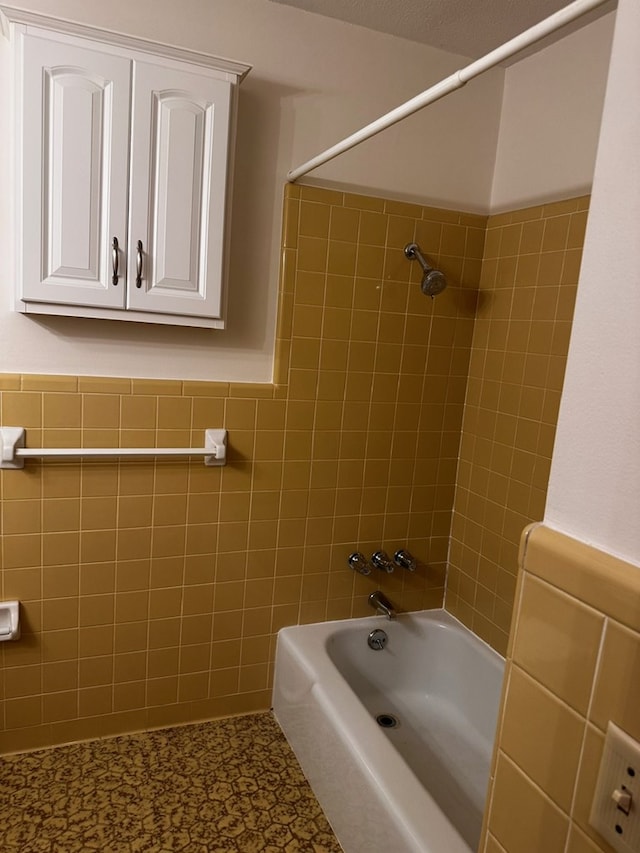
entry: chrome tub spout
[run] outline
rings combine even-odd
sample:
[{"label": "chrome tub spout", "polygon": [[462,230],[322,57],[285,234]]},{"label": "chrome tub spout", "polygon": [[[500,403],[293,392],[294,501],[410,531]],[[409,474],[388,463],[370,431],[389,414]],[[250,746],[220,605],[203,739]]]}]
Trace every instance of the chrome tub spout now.
[{"label": "chrome tub spout", "polygon": [[393,620],[396,616],[396,612],[392,604],[380,590],[376,590],[368,596],[368,603],[378,612],[384,614],[388,618]]}]

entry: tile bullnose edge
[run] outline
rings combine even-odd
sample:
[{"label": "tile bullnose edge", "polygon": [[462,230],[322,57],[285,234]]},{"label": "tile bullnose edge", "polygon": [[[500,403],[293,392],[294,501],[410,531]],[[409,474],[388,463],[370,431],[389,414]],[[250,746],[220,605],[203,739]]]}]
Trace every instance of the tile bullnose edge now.
[{"label": "tile bullnose edge", "polygon": [[521,569],[526,569],[528,570],[525,564],[527,560],[527,552],[531,538],[537,529],[543,526],[543,522],[533,522],[524,528],[521,535],[518,554],[518,567]]},{"label": "tile bullnose edge", "polygon": [[526,528],[521,539],[520,566],[526,572],[537,577],[626,626],[636,631],[640,631],[640,567],[539,522]]}]

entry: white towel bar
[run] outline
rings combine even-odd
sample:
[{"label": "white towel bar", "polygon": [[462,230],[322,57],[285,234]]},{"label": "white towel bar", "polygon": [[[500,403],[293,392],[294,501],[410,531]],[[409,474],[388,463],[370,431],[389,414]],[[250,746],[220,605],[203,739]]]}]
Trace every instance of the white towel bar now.
[{"label": "white towel bar", "polygon": [[28,448],[24,447],[26,431],[21,427],[0,427],[0,468],[15,469],[24,468],[24,458],[76,458],[80,459],[115,458],[171,457],[190,456],[203,456],[205,465],[210,466],[222,466],[226,464],[226,453],[227,431],[223,429],[205,429],[205,446],[201,448],[177,447],[168,448],[160,447],[104,448],[85,447],[81,448]]}]

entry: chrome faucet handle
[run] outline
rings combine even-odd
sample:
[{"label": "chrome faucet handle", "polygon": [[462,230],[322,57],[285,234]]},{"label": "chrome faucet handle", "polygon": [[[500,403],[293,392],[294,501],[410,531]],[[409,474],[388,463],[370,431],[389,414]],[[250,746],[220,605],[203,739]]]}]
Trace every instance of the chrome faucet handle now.
[{"label": "chrome faucet handle", "polygon": [[372,555],[371,562],[373,566],[380,570],[390,573],[394,571],[395,566],[393,562],[389,557],[385,551],[379,550]]},{"label": "chrome faucet handle", "polygon": [[350,567],[355,571],[365,576],[371,574],[371,568],[365,556],[360,552],[353,552],[349,556],[347,561]]},{"label": "chrome faucet handle", "polygon": [[417,566],[417,562],[413,556],[405,549],[399,549],[394,554],[394,560],[395,564],[412,572],[416,570]]}]

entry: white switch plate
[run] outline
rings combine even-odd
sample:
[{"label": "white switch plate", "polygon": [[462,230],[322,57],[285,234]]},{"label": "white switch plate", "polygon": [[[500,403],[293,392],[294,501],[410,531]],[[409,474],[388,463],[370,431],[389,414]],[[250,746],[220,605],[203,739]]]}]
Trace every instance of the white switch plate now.
[{"label": "white switch plate", "polygon": [[[609,722],[593,801],[590,815],[589,822],[615,850],[621,853],[640,853],[640,744],[613,723]],[[625,791],[631,794],[631,803],[628,815],[617,806],[613,796],[615,791]]]}]

